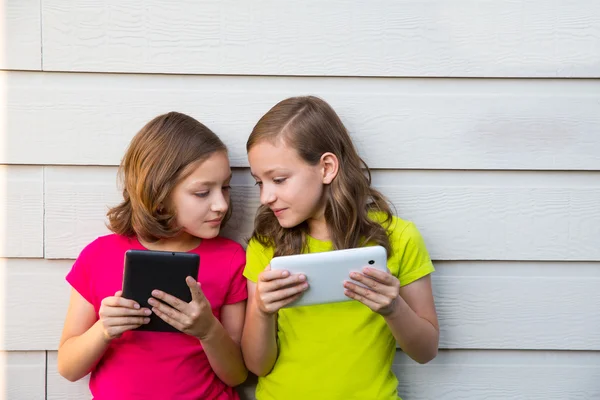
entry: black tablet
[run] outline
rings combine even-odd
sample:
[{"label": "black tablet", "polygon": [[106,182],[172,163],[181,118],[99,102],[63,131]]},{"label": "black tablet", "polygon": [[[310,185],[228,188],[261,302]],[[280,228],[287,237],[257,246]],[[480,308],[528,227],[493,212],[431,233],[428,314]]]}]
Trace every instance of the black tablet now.
[{"label": "black tablet", "polygon": [[[125,254],[125,259],[123,281],[123,297],[137,302],[142,307],[152,309],[147,300],[152,296],[152,291],[157,289],[174,296],[185,302],[190,302],[192,298],[190,290],[186,282],[186,277],[190,276],[197,280],[198,276],[200,258],[198,254],[181,252],[155,251],[145,250],[128,250]],[[165,322],[156,315],[152,313],[149,323],[141,326],[137,330],[149,331],[178,332],[178,330]]]}]

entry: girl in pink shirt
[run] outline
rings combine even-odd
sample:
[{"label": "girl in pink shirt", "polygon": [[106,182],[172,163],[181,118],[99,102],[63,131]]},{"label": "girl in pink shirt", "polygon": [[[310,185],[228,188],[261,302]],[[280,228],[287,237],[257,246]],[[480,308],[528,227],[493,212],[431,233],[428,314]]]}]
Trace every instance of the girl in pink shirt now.
[{"label": "girl in pink shirt", "polygon": [[[239,399],[233,387],[245,381],[247,375],[239,345],[242,332],[247,294],[245,279],[241,274],[245,264],[244,250],[239,244],[218,236],[221,228],[231,214],[229,193],[231,174],[226,147],[214,133],[195,119],[183,114],[173,112],[154,118],[134,137],[121,163],[120,172],[123,182],[123,202],[108,212],[109,228],[115,233],[97,239],[84,248],[66,278],[72,287],[70,302],[58,351],[58,369],[61,375],[74,382],[91,372],[90,389],[95,400],[146,399]],[[149,309],[121,296],[124,253],[131,249],[141,249],[194,252],[201,256],[198,283],[190,276],[187,280],[193,299],[188,303],[154,290]],[[177,333],[140,331],[134,329],[147,323],[152,313],[179,330]]]}]

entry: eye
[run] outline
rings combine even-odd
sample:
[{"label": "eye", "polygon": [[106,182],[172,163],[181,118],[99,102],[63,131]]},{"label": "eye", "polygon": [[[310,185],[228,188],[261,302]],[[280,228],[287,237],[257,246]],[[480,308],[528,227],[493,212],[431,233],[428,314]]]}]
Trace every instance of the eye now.
[{"label": "eye", "polygon": [[194,193],[195,196],[201,198],[205,198],[209,195],[209,191],[204,191],[206,192],[200,192]]},{"label": "eye", "polygon": [[278,185],[279,184],[281,184],[286,181],[287,178],[275,178],[274,177],[273,182]]},{"label": "eye", "polygon": [[255,186],[260,186],[258,187],[262,186],[262,182],[260,181],[256,181],[255,184]]},{"label": "eye", "polygon": [[231,189],[231,186],[229,185],[224,185],[222,188],[222,190],[227,191]]}]

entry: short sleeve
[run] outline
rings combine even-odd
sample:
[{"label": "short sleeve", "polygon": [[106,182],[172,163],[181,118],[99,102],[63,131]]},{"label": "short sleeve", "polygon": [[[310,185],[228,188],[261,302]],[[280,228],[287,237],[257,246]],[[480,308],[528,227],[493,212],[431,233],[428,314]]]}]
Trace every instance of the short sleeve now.
[{"label": "short sleeve", "polygon": [[257,282],[259,274],[268,266],[272,258],[273,253],[273,249],[267,249],[257,241],[255,239],[251,239],[246,250],[246,264],[243,275],[252,282]]},{"label": "short sleeve", "polygon": [[245,253],[243,249],[240,245],[238,249],[234,254],[230,262],[230,271],[231,275],[230,284],[227,295],[224,301],[224,304],[234,304],[243,301],[247,299],[247,289],[246,280],[243,275],[243,272],[246,261]]},{"label": "short sleeve", "polygon": [[66,278],[67,282],[85,299],[91,304],[93,305],[91,266],[93,264],[94,256],[94,242],[92,242],[83,249],[77,258]]},{"label": "short sleeve", "polygon": [[392,235],[394,249],[398,258],[399,267],[397,276],[401,286],[407,285],[435,271],[424,241],[420,233],[413,222],[408,222],[398,235]]}]

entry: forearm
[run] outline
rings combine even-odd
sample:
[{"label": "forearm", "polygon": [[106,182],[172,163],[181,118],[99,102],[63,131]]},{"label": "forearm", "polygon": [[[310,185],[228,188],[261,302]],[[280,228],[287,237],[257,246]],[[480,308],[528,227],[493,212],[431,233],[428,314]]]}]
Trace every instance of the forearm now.
[{"label": "forearm", "polygon": [[236,386],[242,383],[246,380],[248,372],[244,363],[241,350],[240,345],[233,340],[219,321],[215,319],[214,325],[207,336],[201,340],[202,346],[212,368],[220,379],[229,386]]},{"label": "forearm", "polygon": [[258,309],[258,307],[248,307],[245,325],[242,338],[242,348],[246,364],[251,371],[258,376],[265,376],[271,371],[277,359],[278,353],[276,338],[277,324],[277,319],[276,315],[269,315],[261,313]]},{"label": "forearm", "polygon": [[426,319],[419,317],[404,300],[401,296],[398,296],[394,310],[390,315],[384,318],[397,342],[405,353],[409,355],[412,359],[422,364],[426,363],[432,360],[437,354],[439,338],[439,331],[433,324]]},{"label": "forearm", "polygon": [[109,345],[108,341],[104,339],[104,335],[99,320],[84,333],[78,336],[72,337],[67,340],[59,347],[58,354],[58,372],[65,378],[73,382],[78,380],[84,377],[92,370],[102,357]]}]

